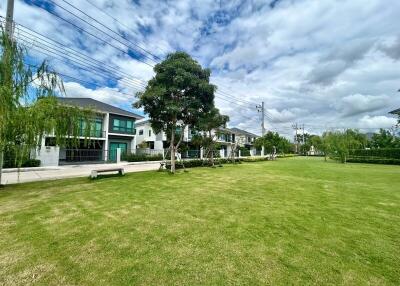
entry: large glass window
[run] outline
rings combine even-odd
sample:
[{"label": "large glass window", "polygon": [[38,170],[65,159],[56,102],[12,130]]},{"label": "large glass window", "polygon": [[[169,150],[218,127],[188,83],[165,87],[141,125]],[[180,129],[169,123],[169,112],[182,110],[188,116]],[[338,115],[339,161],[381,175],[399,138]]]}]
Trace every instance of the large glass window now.
[{"label": "large glass window", "polygon": [[[100,118],[97,118],[90,120],[90,126],[89,137],[96,137],[100,138],[103,137],[103,129],[102,131],[103,124],[103,120]],[[82,137],[87,135],[86,126],[86,121],[82,119],[81,118],[79,125],[79,135],[82,136]]]},{"label": "large glass window", "polygon": [[112,130],[115,132],[131,133],[132,135],[134,132],[134,122],[133,120],[123,119],[113,119],[113,123]]}]

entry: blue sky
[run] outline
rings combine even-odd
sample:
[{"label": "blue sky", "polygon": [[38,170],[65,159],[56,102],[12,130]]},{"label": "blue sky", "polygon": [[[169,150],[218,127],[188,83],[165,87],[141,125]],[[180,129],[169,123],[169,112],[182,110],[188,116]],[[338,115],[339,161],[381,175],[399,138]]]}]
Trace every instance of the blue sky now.
[{"label": "blue sky", "polygon": [[[84,70],[66,62],[47,57],[50,63],[57,71],[95,84],[90,85],[65,78],[67,97],[87,96],[126,108],[130,107],[137,89],[127,84],[126,74],[144,83],[153,76],[152,65],[169,52],[180,50],[188,52],[204,66],[212,69],[212,82],[218,84],[220,92],[215,100],[218,108],[231,117],[230,127],[236,126],[260,134],[260,115],[253,106],[264,100],[267,110],[266,129],[276,130],[290,137],[293,133],[291,126],[293,122],[304,123],[307,131],[317,133],[328,127],[353,127],[368,131],[381,127],[388,128],[397,122],[387,112],[400,106],[400,93],[395,93],[400,87],[400,31],[398,27],[398,16],[400,12],[400,1],[358,0],[341,0],[217,1],[165,1],[91,0],[101,11],[85,0],[67,0],[98,21],[121,34],[128,40],[149,51],[158,58],[151,60],[140,53],[140,49],[128,48],[117,41],[106,36],[48,1],[15,1],[15,21],[92,57],[102,64],[115,67],[121,77],[120,81]],[[49,10],[100,37],[106,39],[106,43],[80,31],[45,10]],[[58,4],[74,12],[100,29],[105,29],[60,0],[53,0]],[[31,40],[31,44],[27,45],[31,59],[39,61],[46,57],[33,49],[35,41]],[[6,0],[0,0],[0,14],[5,15]],[[103,11],[119,19],[120,24],[106,15]],[[15,35],[21,37],[25,36],[17,30]],[[37,2],[42,8],[32,5]]]}]

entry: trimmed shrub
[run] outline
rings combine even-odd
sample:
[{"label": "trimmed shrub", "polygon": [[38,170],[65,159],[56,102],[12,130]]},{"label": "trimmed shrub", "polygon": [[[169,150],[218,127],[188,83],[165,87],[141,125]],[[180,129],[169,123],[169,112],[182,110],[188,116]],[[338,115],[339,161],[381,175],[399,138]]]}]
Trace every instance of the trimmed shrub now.
[{"label": "trimmed shrub", "polygon": [[131,153],[133,154],[125,154],[122,156],[122,160],[125,161],[132,162],[151,161],[159,161],[163,160],[163,158],[162,154],[156,154],[152,155],[144,154],[135,154]]},{"label": "trimmed shrub", "polygon": [[390,148],[384,148],[380,149],[363,149],[349,150],[349,156],[364,157],[388,158],[393,159],[400,159],[400,149]]},{"label": "trimmed shrub", "polygon": [[396,148],[384,148],[380,149],[361,149],[349,150],[349,154],[346,162],[363,163],[386,164],[396,165],[400,165],[400,149]]},{"label": "trimmed shrub", "polygon": [[21,166],[24,167],[39,167],[41,163],[41,161],[37,159],[29,159],[25,161],[24,161]]},{"label": "trimmed shrub", "polygon": [[[197,159],[199,160],[189,160],[182,162],[176,162],[175,167],[177,169],[182,169],[184,164],[185,169],[186,168],[201,167],[210,167],[212,166],[209,160],[203,160]],[[223,164],[232,164],[232,160],[224,158],[225,159],[218,159],[214,161],[214,165],[217,166]],[[241,163],[243,159],[235,159],[235,163]],[[166,165],[166,168],[169,169],[171,168],[171,165],[169,161]]]}]

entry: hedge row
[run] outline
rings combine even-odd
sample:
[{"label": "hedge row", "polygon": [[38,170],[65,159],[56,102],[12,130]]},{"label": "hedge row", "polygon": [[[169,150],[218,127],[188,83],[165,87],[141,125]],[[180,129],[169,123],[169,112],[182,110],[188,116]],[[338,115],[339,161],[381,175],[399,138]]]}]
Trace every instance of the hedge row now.
[{"label": "hedge row", "polygon": [[[192,160],[184,161],[183,163],[185,168],[202,167],[210,167],[211,165],[210,161],[208,160],[202,160],[198,159],[196,160]],[[234,162],[239,164],[243,162],[251,162],[268,161],[268,157],[260,157],[256,158],[252,157],[254,158],[236,158]],[[233,164],[232,160],[227,158],[222,158],[224,159],[218,159],[214,160],[214,165],[216,166],[220,166],[224,164]],[[177,161],[179,162],[176,162],[176,169],[182,169],[183,167],[182,162]],[[169,161],[166,166],[167,170],[171,168],[171,165]]]},{"label": "hedge row", "polygon": [[362,149],[350,150],[348,155],[347,162],[360,163],[387,164],[396,165],[400,165],[400,149],[396,148],[383,148],[381,149]]},{"label": "hedge row", "polygon": [[400,165],[400,159],[385,158],[369,157],[354,156],[350,156],[347,160],[347,162],[358,163],[366,163],[381,164]]},{"label": "hedge row", "polygon": [[350,150],[349,152],[349,156],[366,157],[389,158],[387,159],[400,159],[400,149],[398,148],[383,148],[381,149],[362,149]]},{"label": "hedge row", "polygon": [[[41,161],[36,159],[27,159],[22,162],[21,167],[38,167],[41,165]],[[3,168],[17,168],[18,166],[15,160],[7,160],[3,162]]]},{"label": "hedge row", "polygon": [[151,161],[159,161],[163,160],[163,158],[162,154],[156,154],[152,155],[144,154],[125,154],[122,156],[122,160],[125,161],[132,162]]}]

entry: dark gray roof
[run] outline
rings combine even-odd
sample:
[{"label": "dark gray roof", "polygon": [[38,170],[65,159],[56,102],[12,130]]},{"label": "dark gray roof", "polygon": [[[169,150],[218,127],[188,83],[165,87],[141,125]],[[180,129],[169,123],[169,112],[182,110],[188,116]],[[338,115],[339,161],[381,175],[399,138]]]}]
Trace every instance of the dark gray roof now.
[{"label": "dark gray roof", "polygon": [[254,134],[241,129],[234,127],[236,128],[231,128],[229,129],[235,133],[242,134],[248,136],[255,137],[259,137],[259,136]]},{"label": "dark gray roof", "polygon": [[392,111],[388,112],[391,114],[400,114],[400,108],[399,108],[397,109],[396,109]]},{"label": "dark gray roof", "polygon": [[98,111],[104,112],[131,117],[138,119],[142,119],[144,117],[125,110],[105,103],[96,100],[91,98],[82,98],[62,97],[58,97],[57,99],[61,102],[67,104],[85,108],[91,108]]}]

